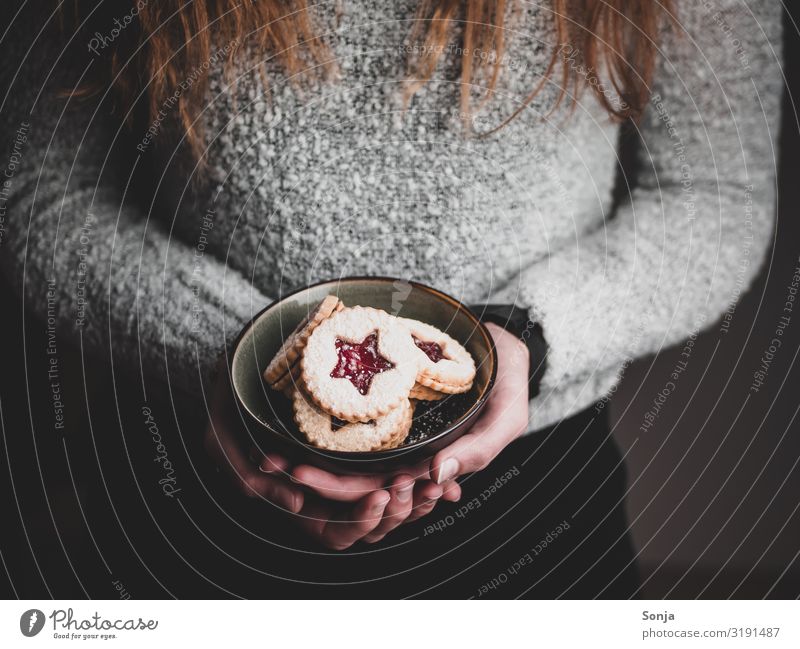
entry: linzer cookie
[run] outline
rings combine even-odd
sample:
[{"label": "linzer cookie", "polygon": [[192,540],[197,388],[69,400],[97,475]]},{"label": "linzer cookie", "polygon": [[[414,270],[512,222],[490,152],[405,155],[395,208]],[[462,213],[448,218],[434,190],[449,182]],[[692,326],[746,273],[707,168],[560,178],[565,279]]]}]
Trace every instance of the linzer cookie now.
[{"label": "linzer cookie", "polygon": [[319,409],[304,392],[298,390],[293,393],[294,416],[298,427],[311,444],[326,450],[356,452],[382,450],[396,447],[404,441],[411,427],[413,409],[408,399],[403,400],[398,406],[385,415],[364,423],[360,422],[355,423],[342,421]]},{"label": "linzer cookie", "polygon": [[409,398],[418,400],[429,401],[435,401],[440,400],[447,396],[446,393],[437,391],[431,388],[415,382],[415,384],[410,391]]},{"label": "linzer cookie", "polygon": [[345,308],[337,298],[330,296],[322,301],[288,337],[263,374],[272,388],[283,392],[292,401],[295,423],[310,443],[322,449],[353,452],[376,451],[397,448],[405,442],[412,428],[414,405],[421,401],[435,402],[453,394],[468,392],[475,377],[475,364],[469,352],[453,338],[434,327],[419,321],[395,317],[379,309],[359,306]]},{"label": "linzer cookie", "polygon": [[279,391],[284,391],[297,381],[300,375],[299,359],[309,337],[318,326],[335,312],[345,307],[335,295],[329,295],[324,298],[297,326],[286,339],[263,373],[264,378],[271,387]]},{"label": "linzer cookie", "polygon": [[417,374],[416,348],[405,327],[394,317],[379,309],[357,306],[343,309],[321,323],[309,337],[301,360],[302,378],[305,389],[320,408],[329,414],[348,422],[367,422],[387,414],[407,399]]},{"label": "linzer cookie", "polygon": [[288,371],[283,374],[276,382],[270,386],[274,389],[282,392],[287,396],[291,396],[294,390],[300,386],[301,376],[301,369],[299,359],[297,359],[290,367]]},{"label": "linzer cookie", "polygon": [[469,352],[459,343],[447,334],[432,326],[419,321],[405,318],[397,318],[406,328],[414,346],[418,367],[416,383],[421,386],[437,392],[454,394],[468,391],[471,387],[476,373],[474,361]]},{"label": "linzer cookie", "polygon": [[[409,435],[413,424],[413,420],[416,402],[413,400],[409,400],[409,406],[407,418],[400,423],[398,427],[392,435],[389,440],[383,443],[378,450],[387,450],[399,447],[406,439]],[[405,407],[405,402],[402,402],[400,408]]]}]

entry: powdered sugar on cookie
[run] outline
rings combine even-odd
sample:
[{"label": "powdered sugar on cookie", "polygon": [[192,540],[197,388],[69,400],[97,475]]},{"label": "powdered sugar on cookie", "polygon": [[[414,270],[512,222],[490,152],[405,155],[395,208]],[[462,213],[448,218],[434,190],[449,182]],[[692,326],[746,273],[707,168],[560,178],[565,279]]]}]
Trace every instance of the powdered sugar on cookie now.
[{"label": "powdered sugar on cookie", "polygon": [[295,391],[293,398],[293,405],[297,426],[311,444],[323,449],[336,451],[359,452],[381,450],[392,448],[402,443],[411,427],[412,419],[412,407],[407,398],[386,415],[365,423],[348,423],[338,426],[331,415],[322,411],[302,391]]},{"label": "powdered sugar on cookie", "polygon": [[264,371],[264,379],[276,390],[284,390],[284,388],[300,375],[294,368],[297,364],[308,339],[319,324],[344,306],[336,296],[328,295],[315,307],[308,314],[295,328],[284,341],[270,363]]},{"label": "powdered sugar on cookie", "polygon": [[[416,357],[418,364],[417,383],[441,392],[454,393],[469,391],[476,372],[475,364],[471,355],[462,345],[447,334],[432,326],[417,320],[402,318],[398,318],[401,324],[406,327],[414,344]],[[439,386],[446,386],[446,390],[441,390]]]},{"label": "powdered sugar on cookie", "polygon": [[461,344],[437,328],[420,321],[396,317],[376,308],[357,306],[346,308],[335,296],[327,296],[290,334],[263,375],[273,389],[280,391],[292,400],[295,423],[311,444],[327,450],[362,452],[396,448],[404,443],[412,427],[414,407],[418,400],[437,401],[447,396],[468,391],[475,377],[475,364],[471,355]]},{"label": "powdered sugar on cookie", "polygon": [[379,309],[356,306],[336,313],[322,323],[309,338],[301,361],[302,377],[306,391],[322,410],[343,420],[365,422],[388,413],[406,399],[415,381],[418,367],[415,358],[415,347],[405,328],[394,317]]}]

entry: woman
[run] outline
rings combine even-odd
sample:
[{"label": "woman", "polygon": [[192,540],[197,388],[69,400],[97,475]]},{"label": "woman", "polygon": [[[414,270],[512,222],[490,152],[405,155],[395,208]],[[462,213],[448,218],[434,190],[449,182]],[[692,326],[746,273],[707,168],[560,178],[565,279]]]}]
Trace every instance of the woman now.
[{"label": "woman", "polygon": [[[7,186],[2,267],[39,315],[57,314],[58,331],[143,377],[160,376],[179,401],[202,398],[210,410],[205,447],[270,522],[268,573],[293,582],[289,593],[480,596],[635,596],[639,591],[624,509],[623,458],[612,440],[604,402],[629,362],[677,342],[719,319],[758,270],[772,234],[773,148],[781,84],[773,46],[780,41],[780,12],[775,2],[750,7],[735,0],[702,3],[438,1],[228,3],[211,1],[131,3],[127,12],[99,7],[56,17],[48,6],[11,36],[18,44],[3,68],[11,92],[3,105],[11,149],[16,126],[30,122],[21,157]],[[431,284],[476,307],[488,323],[500,356],[498,387],[475,429],[424,465],[390,475],[345,477],[298,465],[241,439],[225,373],[216,376],[217,362],[244,323],[273,299],[313,281],[357,274],[393,275]],[[30,35],[61,20],[63,45],[46,47]],[[632,175],[625,152],[638,153]]]}]

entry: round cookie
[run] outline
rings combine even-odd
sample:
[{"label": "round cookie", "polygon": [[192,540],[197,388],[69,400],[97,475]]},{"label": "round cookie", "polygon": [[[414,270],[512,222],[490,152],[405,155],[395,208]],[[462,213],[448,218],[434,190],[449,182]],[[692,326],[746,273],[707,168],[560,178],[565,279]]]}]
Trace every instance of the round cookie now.
[{"label": "round cookie", "polygon": [[413,319],[397,318],[407,329],[414,345],[418,366],[416,381],[420,385],[439,392],[452,393],[466,392],[471,388],[476,372],[474,360],[469,352],[457,341],[434,326]]},{"label": "round cookie", "polygon": [[434,391],[444,393],[445,395],[450,394],[459,394],[467,392],[472,388],[472,382],[461,385],[448,384],[444,383],[440,383],[428,377],[420,377],[421,385]]},{"label": "round cookie", "polygon": [[292,396],[294,390],[301,387],[301,379],[302,379],[300,362],[299,359],[294,362],[286,373],[277,381],[271,385],[272,389],[283,392],[285,396],[290,397]]},{"label": "round cookie", "polygon": [[440,400],[447,396],[446,393],[440,392],[424,385],[417,383],[415,383],[410,392],[409,398],[426,401],[431,401]]},{"label": "round cookie", "polygon": [[345,307],[335,295],[328,295],[300,322],[284,341],[282,345],[265,370],[263,374],[265,381],[274,389],[281,391],[295,379],[299,376],[299,366],[295,368],[309,337],[319,324],[336,312]]},{"label": "round cookie", "polygon": [[320,324],[309,338],[301,360],[303,385],[311,397],[322,410],[340,419],[353,422],[366,422],[386,414],[407,399],[417,373],[415,348],[407,330],[394,317],[379,309],[358,306],[343,309]]},{"label": "round cookie", "polygon": [[416,401],[410,399],[410,407],[407,419],[400,427],[390,439],[382,444],[379,450],[387,450],[399,447],[407,438],[413,425],[413,415]]},{"label": "round cookie", "polygon": [[322,411],[311,402],[307,395],[298,389],[293,395],[294,418],[300,430],[311,444],[326,450],[355,452],[364,451],[371,451],[388,448],[387,444],[399,445],[405,439],[411,426],[412,418],[412,406],[407,398],[396,408],[385,415],[367,423],[346,423],[339,427],[332,416]]}]

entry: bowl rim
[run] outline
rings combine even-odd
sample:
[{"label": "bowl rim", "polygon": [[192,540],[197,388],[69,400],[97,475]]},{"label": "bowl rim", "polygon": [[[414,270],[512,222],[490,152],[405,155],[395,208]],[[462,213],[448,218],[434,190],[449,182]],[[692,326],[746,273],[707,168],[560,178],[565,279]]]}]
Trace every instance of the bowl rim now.
[{"label": "bowl rim", "polygon": [[[329,459],[347,461],[375,461],[388,459],[424,447],[450,434],[474,416],[482,407],[491,393],[496,381],[498,361],[496,348],[492,337],[485,325],[470,308],[457,299],[442,291],[417,281],[388,276],[348,276],[339,278],[319,281],[294,290],[275,300],[263,308],[244,325],[234,340],[226,365],[231,388],[238,406],[244,409],[251,419],[264,428],[300,449],[312,450]],[[489,378],[483,390],[466,412],[435,435],[413,443],[392,449],[372,451],[336,451],[318,448],[310,444],[304,444],[290,435],[286,435],[263,421],[250,409],[241,396],[233,374],[233,368],[243,340],[265,314],[283,302],[300,293],[329,284],[334,285],[350,282],[404,282],[434,295],[465,313],[476,325],[475,329],[480,332],[489,350],[488,357],[492,365]]]}]

